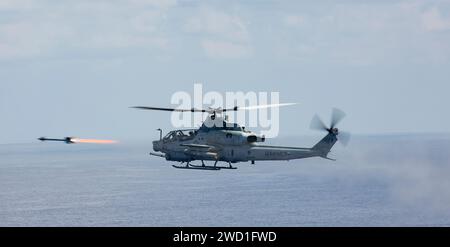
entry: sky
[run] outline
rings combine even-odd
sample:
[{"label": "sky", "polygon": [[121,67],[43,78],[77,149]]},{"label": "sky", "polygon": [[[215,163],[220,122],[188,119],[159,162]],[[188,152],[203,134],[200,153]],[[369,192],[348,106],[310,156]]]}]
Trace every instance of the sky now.
[{"label": "sky", "polygon": [[300,103],[280,110],[280,136],[316,134],[308,128],[310,120],[316,112],[327,121],[332,107],[338,107],[348,114],[339,127],[355,134],[432,133],[450,132],[448,108],[450,102],[450,0],[426,1],[362,1],[273,1],[265,0],[255,1],[125,0],[108,1],[84,0],[71,1],[19,0],[0,0],[0,143],[30,142],[41,136],[61,137],[66,136],[125,139],[154,139],[158,137],[157,128],[171,129],[170,116],[168,112],[142,112],[127,107],[137,105],[169,107],[172,94],[178,91],[193,92],[193,83],[203,83],[203,91],[236,92],[263,91],[280,93],[280,101]]}]

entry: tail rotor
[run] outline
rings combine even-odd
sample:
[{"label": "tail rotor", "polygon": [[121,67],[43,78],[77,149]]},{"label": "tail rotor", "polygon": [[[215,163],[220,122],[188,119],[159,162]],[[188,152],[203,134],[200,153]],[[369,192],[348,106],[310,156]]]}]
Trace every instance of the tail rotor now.
[{"label": "tail rotor", "polygon": [[337,128],[336,127],[339,123],[346,115],[343,111],[333,107],[330,124],[329,128],[316,114],[312,119],[310,127],[315,130],[326,131],[334,136],[345,146],[347,145],[350,139],[350,133],[341,131]]}]

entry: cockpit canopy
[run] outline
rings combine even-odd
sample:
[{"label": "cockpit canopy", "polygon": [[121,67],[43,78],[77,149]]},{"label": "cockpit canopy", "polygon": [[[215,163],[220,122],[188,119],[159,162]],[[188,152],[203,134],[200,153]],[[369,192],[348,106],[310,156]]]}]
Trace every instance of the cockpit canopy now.
[{"label": "cockpit canopy", "polygon": [[195,130],[191,129],[187,129],[189,130],[178,130],[170,131],[163,139],[163,141],[173,141],[177,140],[178,141],[182,141],[194,139],[196,133]]}]

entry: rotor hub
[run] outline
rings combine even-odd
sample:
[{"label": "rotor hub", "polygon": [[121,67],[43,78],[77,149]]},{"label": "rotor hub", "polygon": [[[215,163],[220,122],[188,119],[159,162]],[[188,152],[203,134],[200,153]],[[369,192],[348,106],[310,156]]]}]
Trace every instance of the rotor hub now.
[{"label": "rotor hub", "polygon": [[331,134],[332,133],[336,135],[340,132],[339,131],[338,128],[332,128],[331,130]]}]

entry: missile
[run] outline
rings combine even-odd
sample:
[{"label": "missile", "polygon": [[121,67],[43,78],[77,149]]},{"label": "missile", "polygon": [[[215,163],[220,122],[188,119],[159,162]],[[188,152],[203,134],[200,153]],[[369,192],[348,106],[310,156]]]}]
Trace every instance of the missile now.
[{"label": "missile", "polygon": [[74,137],[66,137],[62,139],[48,138],[44,137],[41,137],[37,139],[43,142],[46,141],[57,141],[64,142],[68,144],[74,144],[75,142],[73,141]]}]

